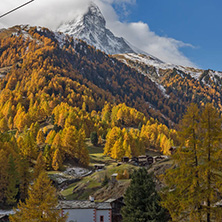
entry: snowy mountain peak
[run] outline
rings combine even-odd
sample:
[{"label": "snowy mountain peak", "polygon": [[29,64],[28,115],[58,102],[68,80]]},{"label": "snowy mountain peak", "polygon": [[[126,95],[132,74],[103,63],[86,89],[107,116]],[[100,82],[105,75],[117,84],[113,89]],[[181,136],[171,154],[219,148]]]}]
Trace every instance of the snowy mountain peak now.
[{"label": "snowy mountain peak", "polygon": [[99,23],[104,26],[106,25],[106,22],[104,17],[101,12],[99,8],[95,3],[91,2],[88,8],[88,12],[84,15],[85,20],[87,21],[87,19],[92,19],[94,20],[90,20],[90,24],[91,23],[93,22],[95,25],[95,23]]},{"label": "snowy mountain peak", "polygon": [[99,8],[95,3],[90,3],[87,11],[84,15],[77,16],[71,21],[66,22],[59,26],[57,30],[64,33],[83,40],[85,41],[90,45],[92,45],[108,54],[131,53],[136,52],[136,50],[131,47],[124,39],[120,37],[116,37],[110,30],[106,28],[106,21]]}]

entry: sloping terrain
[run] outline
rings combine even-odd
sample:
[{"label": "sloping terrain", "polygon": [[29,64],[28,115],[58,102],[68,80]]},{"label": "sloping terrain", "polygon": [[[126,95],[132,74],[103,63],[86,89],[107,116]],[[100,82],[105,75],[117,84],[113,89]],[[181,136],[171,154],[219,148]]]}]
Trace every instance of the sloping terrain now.
[{"label": "sloping terrain", "polygon": [[91,2],[86,13],[78,16],[71,21],[68,21],[60,25],[57,30],[74,37],[81,39],[85,41],[90,45],[92,45],[108,54],[127,53],[136,51],[136,49],[133,50],[130,46],[124,39],[120,37],[116,37],[110,30],[106,28],[106,23],[105,19],[97,5]]},{"label": "sloping terrain", "polygon": [[[222,73],[221,72],[210,70],[204,70],[196,68],[179,66],[178,65],[168,64],[161,61],[154,57],[140,54],[130,53],[128,54],[124,54],[114,55],[114,57],[128,65],[136,70],[142,74],[149,77],[157,86],[163,93],[167,98],[175,97],[184,104],[193,102],[199,104],[204,104],[208,102],[213,103],[215,107],[219,108],[222,112],[221,101]],[[157,108],[161,110],[161,103]]]},{"label": "sloping terrain", "polygon": [[[1,68],[12,66],[12,69],[0,83],[2,92],[0,96],[0,101],[3,103],[9,99],[6,97],[6,92],[10,91],[12,105],[17,105],[19,99],[15,95],[19,94],[23,99],[22,103],[28,111],[31,97],[33,102],[37,101],[43,103],[46,101],[52,105],[51,108],[62,101],[74,106],[82,107],[84,102],[88,111],[92,111],[93,109],[100,110],[106,101],[112,103],[117,103],[125,102],[128,106],[137,108],[148,116],[154,117],[167,124],[178,122],[180,115],[185,109],[186,104],[182,103],[177,97],[173,95],[168,98],[150,78],[141,74],[123,63],[88,45],[84,41],[74,39],[61,33],[54,33],[45,28],[24,26],[19,26],[6,30],[7,34],[11,32],[11,36],[7,38],[1,37],[0,58]],[[158,103],[163,104],[160,111]],[[11,66],[19,61],[18,65]],[[4,30],[1,34],[4,36]]]}]

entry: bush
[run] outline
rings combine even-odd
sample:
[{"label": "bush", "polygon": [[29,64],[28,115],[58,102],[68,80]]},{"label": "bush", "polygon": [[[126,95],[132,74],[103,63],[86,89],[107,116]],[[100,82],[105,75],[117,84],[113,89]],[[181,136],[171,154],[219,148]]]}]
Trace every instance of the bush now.
[{"label": "bush", "polygon": [[90,134],[91,143],[95,146],[98,144],[98,138],[97,131],[96,133],[95,131]]}]

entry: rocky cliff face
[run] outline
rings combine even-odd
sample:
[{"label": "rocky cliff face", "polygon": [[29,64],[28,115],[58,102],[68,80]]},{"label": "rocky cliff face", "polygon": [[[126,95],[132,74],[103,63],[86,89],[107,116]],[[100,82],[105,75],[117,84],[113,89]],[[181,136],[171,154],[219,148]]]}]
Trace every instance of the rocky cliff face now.
[{"label": "rocky cliff face", "polygon": [[83,15],[79,16],[71,21],[64,23],[58,27],[57,31],[61,31],[65,34],[69,34],[75,38],[81,39],[85,41],[90,45],[92,45],[108,54],[131,53],[135,52],[124,39],[120,37],[116,37],[110,30],[106,28],[106,22],[99,8],[93,3],[91,3],[88,8],[88,12]]}]

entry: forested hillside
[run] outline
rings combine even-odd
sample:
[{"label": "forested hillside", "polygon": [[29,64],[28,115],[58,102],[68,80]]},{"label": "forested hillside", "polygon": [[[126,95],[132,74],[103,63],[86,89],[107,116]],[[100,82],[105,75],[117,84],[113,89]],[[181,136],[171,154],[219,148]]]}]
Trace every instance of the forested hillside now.
[{"label": "forested hillside", "polygon": [[[27,197],[29,184],[39,176],[42,169],[58,171],[62,169],[65,161],[70,160],[81,166],[88,166],[90,159],[85,141],[92,133],[98,137],[98,144],[104,147],[104,154],[118,161],[124,156],[132,157],[145,154],[146,150],[151,149],[168,155],[170,147],[179,144],[177,132],[173,127],[179,122],[180,118],[191,99],[186,99],[188,95],[184,89],[183,82],[176,71],[164,77],[167,84],[176,91],[165,92],[149,77],[142,74],[114,58],[100,51],[80,40],[76,40],[61,33],[54,33],[45,28],[22,26],[17,26],[0,32],[0,129],[0,206],[13,206],[20,200],[24,201]],[[182,89],[178,88],[180,84],[176,80],[180,80]],[[195,87],[190,83],[189,87]],[[199,94],[202,95],[202,87]],[[203,91],[203,97],[207,96]]]},{"label": "forested hillside", "polygon": [[[9,67],[9,71],[5,77],[1,79],[1,93],[0,98],[1,104],[6,106],[6,100],[12,107],[12,111],[7,118],[12,122],[17,112],[16,107],[19,103],[24,109],[24,113],[30,115],[31,119],[42,119],[50,115],[53,108],[61,102],[66,102],[72,106],[85,107],[87,111],[97,110],[101,110],[106,101],[112,103],[124,103],[141,111],[147,116],[151,116],[158,119],[166,124],[178,122],[181,113],[184,111],[185,107],[176,96],[173,95],[169,98],[165,97],[161,90],[147,77],[140,74],[126,65],[79,40],[75,40],[71,37],[56,33],[56,34],[44,28],[28,27],[21,27],[17,26],[10,29],[1,31],[0,36],[1,40],[0,59],[0,65],[2,68]],[[17,123],[13,121],[15,127]],[[38,114],[36,107],[38,106]]]},{"label": "forested hillside", "polygon": [[[187,106],[187,104],[194,103],[200,104],[202,106],[207,103],[211,103],[221,111],[222,111],[221,103],[222,97],[221,91],[222,83],[222,73],[217,71],[209,70],[204,70],[196,68],[189,67],[177,66],[172,64],[168,64],[161,61],[154,57],[140,54],[135,54],[131,53],[127,54],[114,55],[114,57],[128,65],[138,71],[144,75],[149,77],[163,92],[165,96],[170,99],[175,99],[175,97],[183,104]],[[160,100],[156,108],[162,112],[164,109],[164,105]],[[179,112],[183,112],[182,108]],[[181,104],[176,104],[179,106]]]}]

